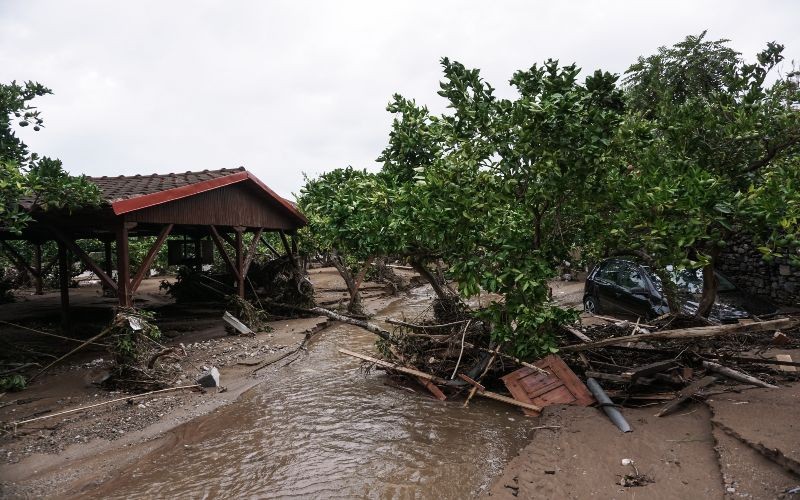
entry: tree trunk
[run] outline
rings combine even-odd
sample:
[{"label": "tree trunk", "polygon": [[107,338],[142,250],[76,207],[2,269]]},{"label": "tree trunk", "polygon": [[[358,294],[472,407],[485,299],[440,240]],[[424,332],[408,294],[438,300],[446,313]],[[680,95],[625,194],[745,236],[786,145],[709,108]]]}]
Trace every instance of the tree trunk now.
[{"label": "tree trunk", "polygon": [[718,284],[715,272],[715,263],[718,252],[712,252],[710,263],[702,268],[703,280],[703,288],[696,315],[703,318],[708,318],[711,312],[716,299]]},{"label": "tree trunk", "polygon": [[421,261],[414,259],[411,264],[415,271],[421,275],[424,279],[430,283],[432,288],[437,295],[437,297],[443,301],[451,300],[453,296],[448,289],[444,288],[439,281]]},{"label": "tree trunk", "polygon": [[360,293],[360,286],[366,273],[367,268],[372,262],[373,258],[369,258],[363,267],[359,272],[357,276],[353,276],[344,259],[335,251],[333,251],[331,260],[346,284],[350,298],[348,309],[349,312],[355,314],[363,314],[362,299]]}]

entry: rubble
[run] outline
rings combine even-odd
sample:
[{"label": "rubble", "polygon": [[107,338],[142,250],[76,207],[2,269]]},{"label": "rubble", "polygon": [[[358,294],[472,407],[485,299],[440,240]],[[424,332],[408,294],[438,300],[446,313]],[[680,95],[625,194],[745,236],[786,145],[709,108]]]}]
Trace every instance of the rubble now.
[{"label": "rubble", "polygon": [[205,371],[201,375],[196,381],[198,385],[209,388],[215,387],[219,387],[220,383],[220,375],[219,370],[215,367],[211,367],[210,369]]}]

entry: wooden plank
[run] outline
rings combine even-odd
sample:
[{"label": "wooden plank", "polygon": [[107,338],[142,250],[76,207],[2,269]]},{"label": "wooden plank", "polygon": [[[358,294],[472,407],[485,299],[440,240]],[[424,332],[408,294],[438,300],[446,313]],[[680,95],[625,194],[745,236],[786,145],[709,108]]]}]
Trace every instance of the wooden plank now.
[{"label": "wooden plank", "polygon": [[708,361],[703,361],[702,363],[705,368],[737,381],[765,388],[777,389],[779,387],[772,384],[767,383],[757,378],[730,368]]},{"label": "wooden plank", "polygon": [[437,383],[446,383],[446,381],[434,375],[419,371],[419,370],[408,368],[369,356],[351,351],[343,348],[337,349],[341,353],[367,361],[383,367],[392,369],[402,373],[418,377]]},{"label": "wooden plank", "polygon": [[647,376],[666,371],[674,367],[677,364],[672,360],[668,360],[664,361],[660,361],[634,368],[622,373],[622,375],[628,378],[632,381],[636,381],[638,378]]},{"label": "wooden plank", "polygon": [[623,384],[630,384],[632,379],[623,375],[614,374],[592,371],[587,370],[585,374],[586,377],[591,378],[600,379]]},{"label": "wooden plank", "polygon": [[693,396],[702,389],[716,382],[716,377],[712,376],[707,376],[696,381],[680,391],[678,397],[677,397],[662,408],[655,416],[659,417],[663,416],[671,412],[682,403]]},{"label": "wooden plank", "polygon": [[445,401],[447,398],[445,394],[441,390],[441,389],[429,380],[421,377],[415,377],[415,379],[437,399],[440,401]]},{"label": "wooden plank", "polygon": [[624,336],[615,337],[589,343],[561,347],[560,351],[579,351],[633,342],[640,342],[650,340],[664,340],[705,338],[737,333],[752,333],[792,328],[800,323],[800,318],[783,318],[775,320],[745,324],[716,325],[703,327],[669,330],[661,332]]},{"label": "wooden plank", "polygon": [[248,335],[254,335],[253,331],[232,315],[227,311],[225,311],[222,318],[224,322],[230,326],[241,334]]},{"label": "wooden plank", "polygon": [[[793,361],[791,355],[787,354],[776,354],[776,360],[778,361],[792,363]],[[796,372],[798,367],[790,365],[783,365],[778,367],[781,371],[790,372]]]},{"label": "wooden plank", "polygon": [[585,343],[589,343],[593,340],[581,332],[577,329],[569,326],[563,326],[564,329],[572,335],[580,340]]},{"label": "wooden plank", "polygon": [[514,405],[537,414],[542,411],[539,406],[533,404],[522,402],[516,399],[509,398],[505,396],[486,390],[485,387],[478,382],[463,374],[459,374],[459,377],[471,384],[475,390],[477,395]]}]

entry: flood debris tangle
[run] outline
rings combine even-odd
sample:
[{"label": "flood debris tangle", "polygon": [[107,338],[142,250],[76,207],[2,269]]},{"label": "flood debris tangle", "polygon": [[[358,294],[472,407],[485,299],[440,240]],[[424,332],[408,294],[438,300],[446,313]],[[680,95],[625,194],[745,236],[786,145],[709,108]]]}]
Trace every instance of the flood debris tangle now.
[{"label": "flood debris tangle", "polygon": [[[797,380],[797,372],[785,370],[800,365],[785,356],[763,355],[775,344],[773,332],[781,330],[781,346],[799,344],[797,334],[800,318],[789,315],[765,321],[746,321],[722,325],[699,322],[693,317],[666,315],[647,325],[601,317],[604,323],[592,326],[565,326],[557,336],[559,354],[527,362],[503,352],[503,345],[492,343],[488,325],[472,317],[447,322],[423,321],[413,322],[389,318],[384,321],[396,328],[390,332],[373,323],[331,314],[332,318],[360,326],[378,336],[379,358],[343,349],[338,352],[361,359],[367,364],[408,379],[424,387],[438,400],[464,397],[466,406],[475,394],[517,406],[527,415],[537,416],[544,406],[556,404],[598,405],[623,433],[632,430],[620,410],[625,406],[662,405],[656,416],[666,416],[688,401],[706,396],[714,385],[721,391],[736,389],[741,385],[777,389],[779,380]],[[636,475],[624,480],[632,484],[647,478]]]}]

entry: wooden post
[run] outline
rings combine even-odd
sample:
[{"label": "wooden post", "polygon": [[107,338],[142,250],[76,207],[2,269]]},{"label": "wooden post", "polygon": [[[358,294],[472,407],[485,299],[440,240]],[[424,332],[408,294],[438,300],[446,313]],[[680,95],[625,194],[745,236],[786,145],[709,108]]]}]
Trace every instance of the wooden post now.
[{"label": "wooden post", "polygon": [[107,275],[111,276],[113,272],[112,251],[112,241],[108,239],[104,241],[104,268]]},{"label": "wooden post", "polygon": [[[109,277],[113,276],[112,240],[108,239],[103,241],[104,247],[104,260],[103,267],[105,272]],[[115,296],[116,291],[109,287],[101,280],[102,289],[103,287],[104,296]]]},{"label": "wooden post", "polygon": [[116,234],[117,266],[118,271],[117,290],[119,306],[124,307],[131,307],[132,303],[130,291],[129,243],[128,238],[128,226],[123,222],[118,228]]},{"label": "wooden post", "polygon": [[36,272],[34,273],[35,293],[37,295],[43,295],[42,267],[42,254],[41,243],[38,242],[34,244],[34,268]]},{"label": "wooden post", "polygon": [[245,277],[243,273],[244,269],[245,259],[242,237],[242,233],[245,228],[237,226],[233,228],[235,232],[235,245],[236,259],[237,281],[237,292],[240,298],[245,298]]},{"label": "wooden post", "polygon": [[59,281],[61,305],[61,309],[62,329],[67,329],[69,325],[69,292],[68,290],[70,277],[67,260],[67,250],[65,244],[58,240],[57,245],[58,249]]}]

